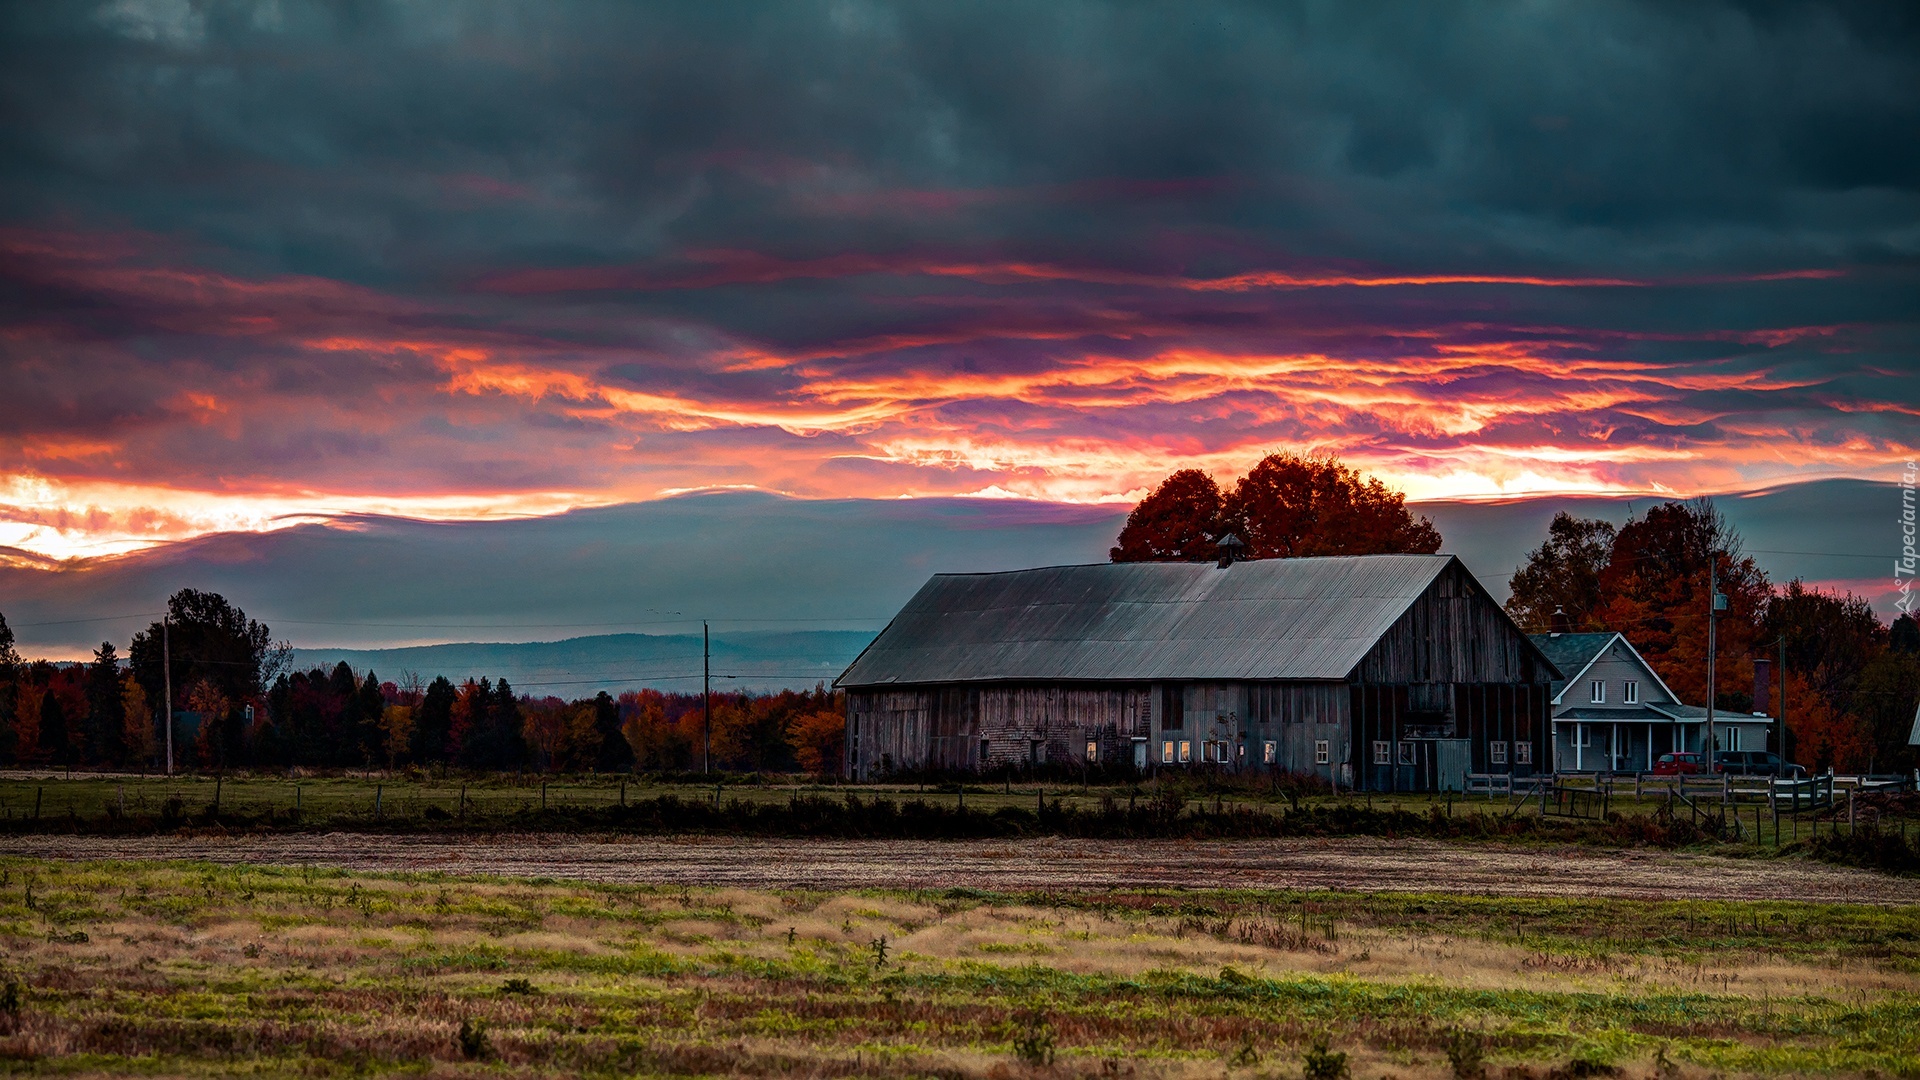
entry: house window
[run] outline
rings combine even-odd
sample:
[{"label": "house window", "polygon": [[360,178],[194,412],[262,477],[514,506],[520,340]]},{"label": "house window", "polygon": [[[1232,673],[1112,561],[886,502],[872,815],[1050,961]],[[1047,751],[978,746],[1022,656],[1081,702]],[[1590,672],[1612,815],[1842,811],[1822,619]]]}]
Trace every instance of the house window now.
[{"label": "house window", "polygon": [[1590,685],[1590,703],[1604,703],[1606,699],[1606,683],[1601,680],[1593,680]]},{"label": "house window", "polygon": [[1726,740],[1727,745],[1725,749],[1738,751],[1740,748],[1740,729],[1736,727],[1731,727],[1727,729]]},{"label": "house window", "polygon": [[1179,744],[1178,758],[1180,763],[1189,763],[1191,760],[1191,742],[1183,739]]},{"label": "house window", "polygon": [[1163,762],[1171,763],[1175,760],[1174,753],[1174,742],[1170,740],[1163,742],[1163,749],[1162,758]]},{"label": "house window", "polygon": [[1622,691],[1622,702],[1629,704],[1638,703],[1638,681],[1624,681]]},{"label": "house window", "polygon": [[[1317,740],[1315,744],[1315,760],[1317,764],[1324,765],[1330,763],[1330,749],[1328,740]],[[1273,745],[1269,743],[1269,748]]]},{"label": "house window", "polygon": [[1398,744],[1398,763],[1402,765],[1414,765],[1414,747],[1412,743],[1403,741]]},{"label": "house window", "polygon": [[1593,745],[1593,733],[1590,727],[1584,724],[1576,724],[1574,728],[1572,740],[1574,747],[1581,749],[1590,749]]},{"label": "house window", "polygon": [[1508,744],[1503,741],[1494,741],[1489,743],[1489,751],[1490,761],[1495,764],[1505,764],[1507,759],[1507,752]]},{"label": "house window", "polygon": [[1391,765],[1391,743],[1387,741],[1373,741],[1372,746],[1372,760],[1374,765]]},{"label": "house window", "polygon": [[1086,744],[1086,759],[1089,763],[1098,761],[1098,744],[1094,741],[1088,741]]},{"label": "house window", "polygon": [[1513,760],[1515,764],[1531,765],[1532,761],[1532,745],[1528,742],[1515,741],[1513,745]]},{"label": "house window", "polygon": [[1277,746],[1276,742],[1270,740],[1263,743],[1263,763],[1271,765],[1277,761]]}]

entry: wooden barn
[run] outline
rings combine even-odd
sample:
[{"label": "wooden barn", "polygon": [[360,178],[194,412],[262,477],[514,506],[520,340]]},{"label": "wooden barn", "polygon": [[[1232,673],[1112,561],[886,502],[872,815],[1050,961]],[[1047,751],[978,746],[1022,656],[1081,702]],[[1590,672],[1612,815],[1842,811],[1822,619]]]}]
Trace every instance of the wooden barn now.
[{"label": "wooden barn", "polygon": [[848,774],[862,779],[909,771],[975,771],[1066,762],[1139,769],[1204,768],[1314,773],[1342,787],[1387,791],[1459,790],[1469,772],[1523,775],[1550,770],[1549,685],[1561,675],[1454,556],[1382,555],[1223,562],[1102,564],[933,577],[835,683],[847,693]]}]

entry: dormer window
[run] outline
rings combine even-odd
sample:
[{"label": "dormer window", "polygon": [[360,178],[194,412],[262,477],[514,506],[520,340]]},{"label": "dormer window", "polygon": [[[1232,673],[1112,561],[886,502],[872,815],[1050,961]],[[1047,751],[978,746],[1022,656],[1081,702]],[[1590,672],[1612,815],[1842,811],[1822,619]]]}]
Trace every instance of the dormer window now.
[{"label": "dormer window", "polygon": [[1606,699],[1606,683],[1602,680],[1593,680],[1590,684],[1590,703],[1604,703]]},{"label": "dormer window", "polygon": [[1638,703],[1638,683],[1634,681],[1623,681],[1622,699],[1623,703],[1632,704]]}]

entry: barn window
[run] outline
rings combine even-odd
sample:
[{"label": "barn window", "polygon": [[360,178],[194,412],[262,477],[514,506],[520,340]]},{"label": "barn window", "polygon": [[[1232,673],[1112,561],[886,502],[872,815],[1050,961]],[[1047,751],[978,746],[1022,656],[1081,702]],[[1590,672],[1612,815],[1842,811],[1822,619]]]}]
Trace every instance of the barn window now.
[{"label": "barn window", "polygon": [[1098,746],[1097,742],[1089,740],[1086,744],[1086,760],[1089,762],[1096,762],[1098,757]]},{"label": "barn window", "polygon": [[1317,740],[1315,744],[1315,760],[1317,764],[1324,765],[1330,763],[1330,749],[1328,740]]},{"label": "barn window", "polygon": [[1414,747],[1412,743],[1403,741],[1398,744],[1398,763],[1402,765],[1414,765]]},{"label": "barn window", "polygon": [[1503,741],[1494,741],[1489,743],[1490,762],[1497,764],[1505,764],[1507,759],[1507,743]]},{"label": "barn window", "polygon": [[1638,702],[1638,685],[1637,681],[1623,681],[1622,700],[1624,703],[1633,704]]},{"label": "barn window", "polygon": [[1516,741],[1513,745],[1513,759],[1516,764],[1532,764],[1532,747],[1530,743]]},{"label": "barn window", "polygon": [[1373,751],[1372,758],[1374,765],[1391,765],[1391,743],[1387,741],[1374,741],[1372,745]]},{"label": "barn window", "polygon": [[1263,762],[1270,765],[1275,763],[1277,759],[1277,744],[1270,740],[1263,743]]},{"label": "barn window", "polygon": [[982,738],[979,744],[979,760],[983,765],[987,763],[989,759],[989,751],[990,743],[988,739]]},{"label": "barn window", "polygon": [[1179,752],[1178,757],[1180,763],[1189,763],[1191,760],[1191,742],[1187,740],[1183,740],[1179,742]]},{"label": "barn window", "polygon": [[1162,762],[1172,763],[1175,759],[1174,754],[1174,742],[1170,740],[1163,742]]},{"label": "barn window", "polygon": [[1606,683],[1602,680],[1593,680],[1590,685],[1590,703],[1604,703],[1606,699]]}]

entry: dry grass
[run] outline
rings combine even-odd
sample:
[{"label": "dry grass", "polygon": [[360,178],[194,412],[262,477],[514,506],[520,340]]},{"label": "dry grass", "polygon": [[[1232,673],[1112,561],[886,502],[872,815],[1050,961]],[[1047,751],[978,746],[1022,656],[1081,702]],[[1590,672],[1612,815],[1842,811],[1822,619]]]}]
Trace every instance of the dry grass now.
[{"label": "dry grass", "polygon": [[[962,892],[782,891],[361,874],[279,867],[56,861],[0,858],[0,940],[18,1004],[0,1007],[0,1068],[12,1072],[289,1075],[392,1074],[1074,1077],[1300,1076],[1303,1049],[1320,1037],[1346,1055],[1355,1080],[1566,1080],[1614,1074],[1659,1080],[1741,1074],[1920,1075],[1920,916],[1913,908],[1574,901],[1253,893],[997,895]],[[1484,1066],[1456,1068],[1446,1054],[1461,1034],[1486,1050]],[[1739,939],[1746,925],[1781,927],[1772,940]]]}]

